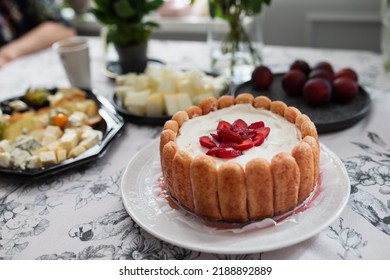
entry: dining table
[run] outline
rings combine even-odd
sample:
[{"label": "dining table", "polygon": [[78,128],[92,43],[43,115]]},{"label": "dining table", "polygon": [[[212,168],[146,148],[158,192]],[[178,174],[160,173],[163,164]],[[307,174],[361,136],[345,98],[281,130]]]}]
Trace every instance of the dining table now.
[{"label": "dining table", "polygon": [[[124,127],[103,154],[83,164],[37,178],[0,173],[0,259],[9,260],[269,260],[390,260],[390,95],[390,74],[385,72],[382,55],[372,51],[265,45],[262,49],[263,63],[275,73],[285,73],[295,59],[303,59],[311,65],[321,61],[328,61],[337,69],[348,67],[358,72],[358,82],[368,98],[364,115],[344,127],[319,133],[323,169],[322,186],[317,203],[281,224],[243,230],[221,230],[210,227],[190,218],[186,221],[187,214],[168,207],[160,192],[145,184],[157,185],[160,172],[158,145],[162,125],[143,124],[124,117]],[[0,100],[21,96],[29,87],[70,87],[69,82],[58,55],[52,47],[13,61],[0,69]],[[177,69],[199,69],[210,72],[209,48],[206,42],[151,39],[148,46],[148,57]],[[88,37],[93,92],[103,97],[112,105],[116,86],[115,78],[106,75],[109,56],[102,37]]]}]

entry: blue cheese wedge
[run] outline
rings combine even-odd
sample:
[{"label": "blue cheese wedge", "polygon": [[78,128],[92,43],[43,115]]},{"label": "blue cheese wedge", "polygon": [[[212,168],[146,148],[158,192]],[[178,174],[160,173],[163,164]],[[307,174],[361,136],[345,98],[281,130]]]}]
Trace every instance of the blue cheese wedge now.
[{"label": "blue cheese wedge", "polygon": [[24,170],[26,168],[26,164],[29,157],[31,156],[30,153],[25,150],[19,149],[20,148],[15,148],[11,153],[11,157],[10,162],[11,160],[11,165],[16,168],[19,168]]},{"label": "blue cheese wedge", "polygon": [[14,147],[17,148],[31,152],[31,151],[39,149],[41,146],[40,142],[34,137],[30,135],[19,135],[15,140]]}]

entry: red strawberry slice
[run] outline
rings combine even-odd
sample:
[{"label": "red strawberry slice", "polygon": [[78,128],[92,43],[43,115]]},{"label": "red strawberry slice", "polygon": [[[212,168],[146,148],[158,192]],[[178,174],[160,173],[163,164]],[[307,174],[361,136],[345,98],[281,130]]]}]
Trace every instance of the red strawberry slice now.
[{"label": "red strawberry slice", "polygon": [[230,140],[224,140],[220,142],[219,147],[224,148],[229,148],[227,147],[235,148],[233,147],[237,146],[237,142]]},{"label": "red strawberry slice", "polygon": [[217,130],[218,131],[222,129],[226,129],[230,130],[231,126],[231,124],[229,122],[222,120],[218,123]]},{"label": "red strawberry slice", "polygon": [[270,131],[270,128],[268,127],[261,127],[263,128],[256,129],[256,133],[261,133],[264,137],[265,138],[269,135]]},{"label": "red strawberry slice", "polygon": [[242,153],[240,150],[228,149],[223,149],[219,151],[217,155],[220,158],[234,158],[243,154]]},{"label": "red strawberry slice", "polygon": [[260,122],[255,122],[249,125],[248,128],[250,129],[254,129],[254,130],[264,127],[265,125],[263,121],[258,121]]},{"label": "red strawberry slice", "polygon": [[242,150],[247,150],[253,147],[254,145],[253,141],[251,139],[247,139],[242,142],[242,143],[235,145],[237,146],[232,147],[237,150],[244,151]]},{"label": "red strawberry slice", "polygon": [[252,138],[253,137],[257,134],[256,133],[254,130],[246,128],[239,132],[240,135],[243,140]]},{"label": "red strawberry slice", "polygon": [[212,140],[210,137],[206,136],[201,136],[199,139],[200,145],[206,148],[211,148],[216,147],[216,145]]},{"label": "red strawberry slice", "polygon": [[254,146],[259,146],[264,142],[265,138],[263,134],[261,133],[257,133],[252,139]]},{"label": "red strawberry slice", "polygon": [[235,132],[231,130],[225,129],[221,129],[217,131],[219,137],[226,140],[231,140],[238,143],[242,142],[242,139],[239,133]]},{"label": "red strawberry slice", "polygon": [[221,138],[217,135],[219,134],[214,133],[210,133],[210,134],[215,141],[220,142],[221,140]]},{"label": "red strawberry slice", "polygon": [[223,148],[219,147],[214,147],[210,149],[206,152],[206,155],[214,156],[218,156],[218,153],[223,150],[224,150]]},{"label": "red strawberry slice", "polygon": [[243,120],[242,119],[239,119],[235,120],[231,126],[231,129],[234,131],[239,132],[248,127],[247,123]]}]

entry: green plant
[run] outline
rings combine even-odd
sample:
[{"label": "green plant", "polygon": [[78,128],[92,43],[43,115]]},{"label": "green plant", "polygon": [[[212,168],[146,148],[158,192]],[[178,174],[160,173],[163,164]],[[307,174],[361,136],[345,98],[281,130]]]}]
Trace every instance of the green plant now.
[{"label": "green plant", "polygon": [[261,13],[263,5],[270,5],[272,0],[209,0],[209,10],[211,18],[219,18],[227,22],[229,26],[229,31],[222,40],[221,47],[221,52],[224,54],[231,53],[230,69],[232,73],[236,63],[236,53],[243,47],[247,48],[250,53],[253,66],[254,65],[261,64],[261,59],[260,54],[258,54],[253,46],[249,35],[243,25],[243,17],[256,15]]},{"label": "green plant", "polygon": [[100,22],[106,25],[108,29],[107,38],[107,42],[111,42],[119,46],[124,46],[142,43],[148,40],[152,34],[153,28],[158,27],[158,24],[152,21],[145,21],[144,16],[157,9],[163,4],[163,0],[95,0],[95,4],[92,10],[92,12]]}]

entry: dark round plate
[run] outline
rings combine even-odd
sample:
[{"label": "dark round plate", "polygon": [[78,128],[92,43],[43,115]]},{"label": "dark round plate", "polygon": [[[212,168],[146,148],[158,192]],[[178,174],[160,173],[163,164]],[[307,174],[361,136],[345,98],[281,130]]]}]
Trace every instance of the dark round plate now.
[{"label": "dark round plate", "polygon": [[[95,101],[99,107],[99,113],[102,118],[101,122],[96,125],[95,128],[103,132],[103,137],[100,143],[92,147],[77,157],[68,159],[58,164],[44,168],[34,169],[23,169],[0,168],[0,174],[7,175],[29,177],[35,179],[53,175],[66,170],[73,168],[102,157],[111,145],[113,141],[121,135],[125,126],[125,123],[122,117],[118,115],[111,103],[104,97],[95,93],[90,90],[83,89],[87,94],[87,98]],[[12,100],[22,99],[23,95],[19,97],[13,98],[1,101],[0,105],[2,108]]]},{"label": "dark round plate", "polygon": [[265,91],[260,91],[253,88],[253,84],[249,81],[239,85],[237,87],[234,91],[235,96],[241,93],[251,93],[255,96],[264,95],[268,97],[272,100],[279,100],[284,102],[289,106],[293,106],[299,109],[303,113],[309,116],[316,126],[318,133],[323,133],[335,131],[347,128],[355,124],[367,115],[370,111],[371,103],[369,94],[360,86],[358,96],[349,103],[343,104],[332,102],[323,106],[314,107],[307,104],[302,96],[296,97],[288,96],[283,89],[281,85],[281,80],[284,74],[275,74],[273,83],[269,89]]},{"label": "dark round plate", "polygon": [[[111,79],[115,79],[118,75],[126,74],[127,73],[123,73],[121,66],[118,61],[112,61],[107,63],[105,68],[104,71],[105,76],[106,76]],[[148,59],[148,65],[159,65],[157,66],[165,65],[165,63],[159,60],[155,59]]]},{"label": "dark round plate", "polygon": [[138,124],[143,125],[162,125],[168,120],[172,117],[167,115],[159,116],[142,116],[136,115],[131,113],[123,107],[121,100],[117,97],[116,93],[114,93],[113,98],[113,103],[115,108],[127,121]]}]

